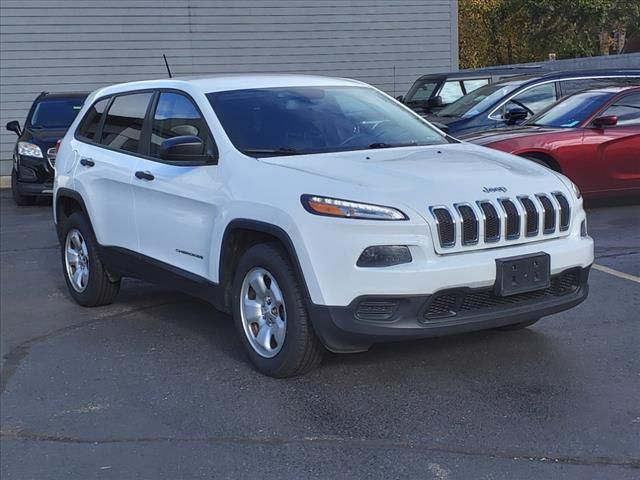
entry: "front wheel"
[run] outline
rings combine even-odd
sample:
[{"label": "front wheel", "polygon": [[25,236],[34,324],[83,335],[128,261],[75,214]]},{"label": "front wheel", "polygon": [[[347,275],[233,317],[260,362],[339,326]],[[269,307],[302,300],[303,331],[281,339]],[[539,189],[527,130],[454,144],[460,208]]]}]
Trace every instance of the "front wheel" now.
[{"label": "front wheel", "polygon": [[110,304],[120,290],[120,280],[114,280],[110,278],[98,254],[98,245],[90,225],[86,217],[79,212],[75,212],[70,215],[63,225],[63,241],[61,245],[61,252],[63,271],[69,292],[76,302],[83,306],[92,307]]},{"label": "front wheel", "polygon": [[286,254],[277,244],[261,244],[250,248],[241,258],[235,273],[233,288],[233,317],[242,342],[252,362],[258,370],[267,375],[280,378],[300,375],[316,367],[321,361],[324,349],[313,330],[304,301],[302,289],[296,274]]}]

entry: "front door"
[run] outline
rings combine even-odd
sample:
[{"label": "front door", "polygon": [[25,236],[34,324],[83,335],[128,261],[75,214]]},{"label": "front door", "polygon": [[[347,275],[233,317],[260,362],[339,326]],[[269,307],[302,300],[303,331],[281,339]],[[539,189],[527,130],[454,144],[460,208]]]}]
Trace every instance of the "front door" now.
[{"label": "front door", "polygon": [[584,140],[584,145],[593,147],[586,150],[593,154],[598,174],[590,177],[590,186],[589,191],[598,192],[633,190],[640,189],[640,93],[633,93],[621,97],[614,101],[610,106],[600,113],[598,117],[609,116],[617,116],[617,124],[613,126],[593,127],[585,129]]},{"label": "front door", "polygon": [[[184,94],[173,91],[161,91],[158,96],[156,105],[150,116],[151,123],[148,159],[138,158],[135,168],[133,185],[140,253],[163,263],[206,278],[210,277],[210,268],[215,260],[210,257],[210,249],[215,220],[218,215],[220,188],[218,177],[218,165],[212,164],[210,153],[213,149],[213,140],[203,116],[191,98]],[[207,147],[204,155],[184,161],[167,161],[162,158],[161,147],[166,140],[182,136],[199,137]]]}]

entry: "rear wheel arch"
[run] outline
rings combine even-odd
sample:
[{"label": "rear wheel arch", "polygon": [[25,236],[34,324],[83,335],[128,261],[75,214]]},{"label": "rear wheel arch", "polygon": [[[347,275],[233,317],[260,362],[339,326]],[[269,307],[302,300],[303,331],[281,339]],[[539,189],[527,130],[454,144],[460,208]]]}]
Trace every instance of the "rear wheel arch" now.
[{"label": "rear wheel arch", "polygon": [[562,173],[562,169],[556,160],[550,155],[545,153],[539,152],[522,152],[517,155],[548,167],[557,172]]},{"label": "rear wheel arch", "polygon": [[230,222],[224,232],[219,257],[219,284],[221,288],[221,302],[227,311],[231,311],[231,301],[234,272],[243,254],[250,248],[258,244],[271,243],[278,244],[285,252],[298,277],[306,298],[310,299],[308,287],[292,240],[285,230],[278,226],[264,222],[247,219],[237,219]]},{"label": "rear wheel arch", "polygon": [[78,212],[84,215],[91,224],[85,203],[80,194],[70,189],[62,188],[57,191],[55,204],[56,224],[56,230],[59,238],[62,242],[62,235],[64,222],[75,212]]}]

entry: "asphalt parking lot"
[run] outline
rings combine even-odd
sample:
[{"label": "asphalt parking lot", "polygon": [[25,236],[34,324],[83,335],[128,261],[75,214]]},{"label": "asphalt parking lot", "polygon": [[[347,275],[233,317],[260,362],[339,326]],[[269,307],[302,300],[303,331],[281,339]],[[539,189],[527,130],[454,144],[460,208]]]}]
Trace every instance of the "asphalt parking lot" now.
[{"label": "asphalt parking lot", "polygon": [[328,355],[320,369],[300,378],[276,380],[259,375],[249,366],[229,318],[202,301],[136,281],[126,281],[115,304],[86,310],[70,302],[62,276],[57,243],[48,205],[15,208],[8,190],[0,190],[1,310],[1,479],[78,479],[313,478],[531,479],[636,479],[640,477],[640,205],[600,206],[589,210],[590,234],[596,239],[596,264],[614,271],[592,270],[589,300],[575,309],[548,318],[528,330],[513,332],[484,332],[423,341],[375,346],[369,353],[348,356]]}]

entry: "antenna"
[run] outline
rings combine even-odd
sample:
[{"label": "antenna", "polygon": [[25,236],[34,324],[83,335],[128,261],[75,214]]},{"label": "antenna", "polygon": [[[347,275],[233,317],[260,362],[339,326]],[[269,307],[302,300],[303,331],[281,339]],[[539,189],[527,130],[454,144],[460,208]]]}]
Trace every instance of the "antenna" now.
[{"label": "antenna", "polygon": [[163,56],[166,67],[169,77],[170,78],[172,78],[172,74],[168,63],[167,58],[165,54],[163,54]]},{"label": "antenna", "polygon": [[394,99],[396,96],[396,66],[394,63],[393,68],[393,93]]}]

